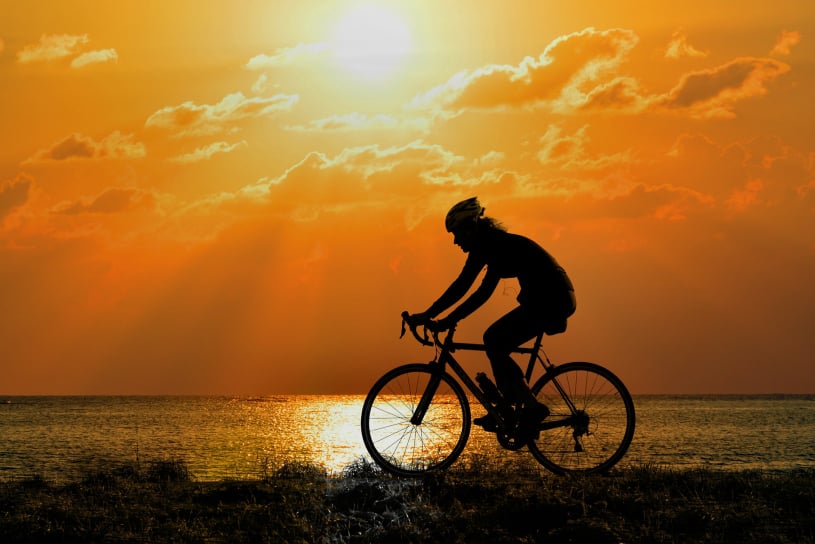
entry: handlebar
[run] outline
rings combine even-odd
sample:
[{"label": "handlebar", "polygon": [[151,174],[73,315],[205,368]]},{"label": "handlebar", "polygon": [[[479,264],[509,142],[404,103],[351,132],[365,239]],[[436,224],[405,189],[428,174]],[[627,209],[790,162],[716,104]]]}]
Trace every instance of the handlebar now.
[{"label": "handlebar", "polygon": [[[428,322],[419,322],[413,318],[406,310],[401,313],[402,322],[400,338],[402,338],[406,331],[406,324],[412,334],[418,342],[426,346],[431,346],[440,344],[438,336],[440,331],[434,330],[428,328]],[[423,327],[422,335],[419,334],[418,328],[419,326]],[[432,332],[433,339],[431,340],[428,334],[429,330]]]}]

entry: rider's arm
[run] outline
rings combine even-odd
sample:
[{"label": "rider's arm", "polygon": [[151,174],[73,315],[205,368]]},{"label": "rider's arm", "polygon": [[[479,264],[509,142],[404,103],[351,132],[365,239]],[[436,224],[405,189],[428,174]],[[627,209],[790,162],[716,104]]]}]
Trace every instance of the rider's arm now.
[{"label": "rider's arm", "polygon": [[499,274],[492,273],[488,270],[480,286],[460,305],[451,312],[445,319],[455,323],[465,318],[477,309],[487,301],[495,290],[500,280]]},{"label": "rider's arm", "polygon": [[473,284],[484,265],[480,260],[471,253],[467,259],[463,268],[459,275],[452,283],[436,302],[434,302],[424,313],[427,317],[433,318],[447,309],[464,296]]}]

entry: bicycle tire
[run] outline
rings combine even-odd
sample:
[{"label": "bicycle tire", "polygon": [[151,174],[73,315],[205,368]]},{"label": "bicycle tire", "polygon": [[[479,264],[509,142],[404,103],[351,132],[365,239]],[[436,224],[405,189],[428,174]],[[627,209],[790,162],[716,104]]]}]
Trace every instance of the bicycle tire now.
[{"label": "bicycle tire", "polygon": [[384,375],[373,385],[364,402],[361,417],[361,430],[365,447],[377,465],[391,474],[409,477],[419,476],[429,471],[446,469],[458,458],[466,445],[470,433],[471,419],[469,403],[461,385],[447,373],[442,373],[438,388],[421,423],[416,425],[411,422],[415,409],[437,370],[427,364],[409,364],[395,368]]},{"label": "bicycle tire", "polygon": [[621,380],[609,370],[597,364],[586,362],[570,362],[557,367],[540,378],[531,389],[538,400],[548,406],[551,412],[545,422],[556,422],[560,419],[571,417],[571,412],[555,384],[559,384],[582,416],[574,424],[541,431],[539,439],[529,442],[528,448],[538,462],[555,474],[578,473],[604,473],[619,462],[629,448],[634,435],[636,415],[632,397]]}]

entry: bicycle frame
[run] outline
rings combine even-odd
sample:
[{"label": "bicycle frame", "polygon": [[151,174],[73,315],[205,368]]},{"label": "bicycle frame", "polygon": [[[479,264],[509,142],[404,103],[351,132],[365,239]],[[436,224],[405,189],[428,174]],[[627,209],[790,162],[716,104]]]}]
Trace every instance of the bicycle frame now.
[{"label": "bicycle frame", "polygon": [[[426,345],[432,344],[441,349],[434,361],[429,363],[435,370],[434,374],[417,406],[411,419],[411,424],[420,425],[435,394],[446,367],[450,367],[463,385],[496,420],[501,428],[506,429],[510,426],[504,414],[489,402],[482,391],[451,353],[457,350],[486,352],[486,347],[482,344],[454,342],[453,338],[455,329],[450,330],[442,343],[438,338],[438,333],[434,333],[434,342],[422,341],[412,328],[415,336]],[[511,354],[530,354],[525,377],[526,381],[531,384],[536,361],[540,363],[545,374],[555,367],[541,349],[543,333],[536,337],[533,347],[521,346],[513,350]],[[541,423],[540,430],[546,430],[562,427],[570,426],[577,411],[571,400],[555,378],[553,383],[569,408],[572,416],[554,421],[545,421]]]},{"label": "bicycle frame", "polygon": [[[529,356],[523,375],[536,401],[549,408],[549,414],[531,429],[524,404],[508,399],[494,398],[492,387],[474,374],[472,378],[456,358],[456,351],[488,352],[485,345],[454,341],[455,330],[451,329],[446,335],[435,332],[436,322],[402,312],[402,337],[409,326],[413,336],[420,344],[434,348],[435,356],[429,363],[410,363],[393,367],[374,383],[364,401],[361,414],[362,441],[376,463],[385,470],[398,476],[414,477],[432,470],[448,468],[463,453],[470,435],[474,402],[480,403],[491,417],[480,423],[486,432],[494,433],[500,446],[512,452],[526,447],[538,463],[557,474],[580,473],[605,473],[624,456],[632,440],[635,428],[635,411],[632,398],[622,381],[605,367],[588,361],[575,361],[554,365],[542,348],[542,335],[510,352],[523,365],[522,357]],[[539,363],[543,373],[535,369]]]}]

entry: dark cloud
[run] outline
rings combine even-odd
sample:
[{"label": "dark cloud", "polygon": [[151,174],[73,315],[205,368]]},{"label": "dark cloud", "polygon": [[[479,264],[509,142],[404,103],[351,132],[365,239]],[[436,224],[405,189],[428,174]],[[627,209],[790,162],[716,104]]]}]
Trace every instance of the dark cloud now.
[{"label": "dark cloud", "polygon": [[84,199],[61,204],[52,210],[53,214],[72,215],[87,213],[108,214],[124,212],[139,208],[150,207],[156,203],[153,195],[136,189],[116,188],[110,188],[93,198],[88,200]]},{"label": "dark cloud", "polygon": [[116,131],[98,142],[89,137],[76,133],[72,134],[48,148],[39,151],[24,162],[62,161],[69,160],[108,159],[142,158],[147,154],[143,143],[135,142],[132,134],[124,135]]},{"label": "dark cloud", "polygon": [[10,214],[13,210],[25,204],[29,199],[31,187],[33,183],[32,179],[24,175],[18,175],[15,179],[0,183],[0,221]]},{"label": "dark cloud", "polygon": [[46,151],[42,157],[43,159],[54,160],[64,160],[72,158],[89,158],[94,156],[95,150],[94,142],[90,139],[77,134],[73,134]]},{"label": "dark cloud", "polygon": [[790,69],[789,65],[772,59],[752,58],[740,58],[723,65],[707,70],[690,73],[682,77],[678,85],[665,96],[655,101],[655,106],[669,109],[690,110],[696,117],[732,117],[734,104],[744,99],[765,94],[769,82]]}]

